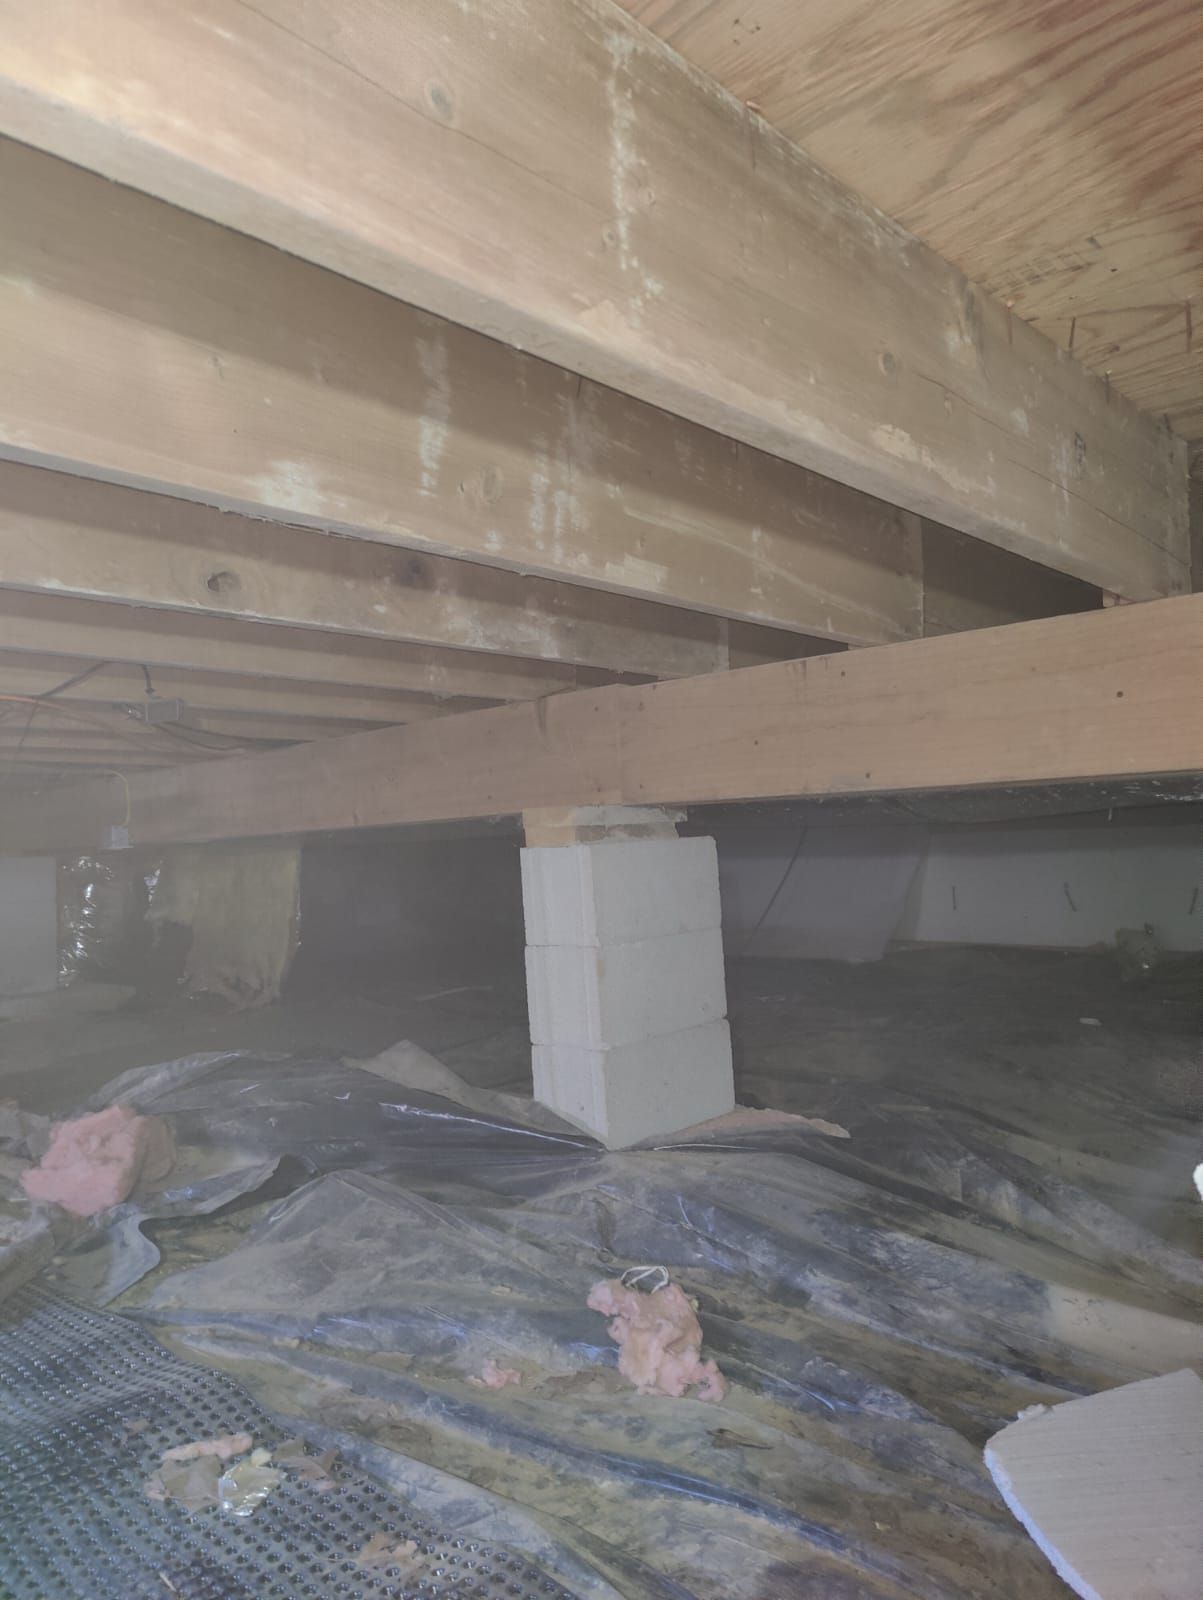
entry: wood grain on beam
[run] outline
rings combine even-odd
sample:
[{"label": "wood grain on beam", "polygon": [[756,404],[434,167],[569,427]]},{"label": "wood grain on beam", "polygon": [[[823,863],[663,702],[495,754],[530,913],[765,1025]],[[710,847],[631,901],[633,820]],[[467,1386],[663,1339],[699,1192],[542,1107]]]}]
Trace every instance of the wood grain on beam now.
[{"label": "wood grain on beam", "polygon": [[[400,722],[444,715],[480,706],[480,699],[439,699],[423,694],[381,691],[205,671],[187,672],[155,670],[152,675],[153,692],[163,699],[180,698],[186,706],[210,710],[239,710],[262,714],[275,711],[320,718]],[[79,659],[0,653],[0,694],[37,697],[56,687],[81,669]],[[148,697],[142,669],[119,662],[104,667],[54,698],[57,705],[139,703]]]},{"label": "wood grain on beam", "polygon": [[910,0],[894,5],[862,0],[751,0],[619,0],[625,8],[834,173],[1051,336],[1145,409],[1162,414],[1187,438],[1203,429],[1203,368],[1197,348],[1200,253],[1198,209],[1203,142],[1203,34],[1196,0],[1092,0],[1079,6],[1060,0]]},{"label": "wood grain on beam", "polygon": [[[12,135],[549,359],[745,442],[1135,599],[1183,590],[1187,574],[1184,446],[841,183],[605,0],[473,0],[473,4],[382,7],[373,0],[211,1],[198,9],[167,0],[2,2],[5,39],[0,126]],[[254,470],[320,518],[336,518],[351,486],[296,458],[291,433]],[[423,405],[431,444],[448,417],[437,373],[456,362],[431,347]],[[477,458],[463,465],[463,482],[489,467]],[[149,339],[143,367],[168,355]],[[452,378],[455,420],[465,399]]]},{"label": "wood grain on beam", "polygon": [[[0,460],[0,585],[359,636],[532,658],[659,677],[695,675],[728,666],[727,620],[664,605],[356,539],[334,538],[312,529],[272,524],[182,500]],[[779,660],[793,653],[802,636],[742,624]]]},{"label": "wood grain on beam", "polygon": [[614,675],[577,667],[352,638],[327,632],[258,625],[235,620],[0,590],[0,643],[5,651],[140,664],[157,667],[254,675],[320,684],[490,700],[525,699],[613,680]]},{"label": "wood grain on beam", "polygon": [[876,642],[914,635],[919,629],[918,549],[896,509],[400,303],[363,286],[23,146],[0,140],[0,343],[0,456],[153,489],[263,516],[842,640]]},{"label": "wood grain on beam", "polygon": [[[1203,596],[1192,596],[646,686],[610,686],[212,764],[139,776],[129,784],[131,839],[146,843],[283,834],[494,815],[563,804],[651,804],[886,793],[1203,773],[1203,718],[1192,712],[1203,699]],[[1,818],[8,849],[33,851],[96,841],[102,825],[120,820],[126,795],[107,780],[7,805]]]},{"label": "wood grain on beam", "polygon": [[175,766],[188,766],[198,760],[221,758],[222,751],[205,752],[181,743],[169,748],[165,745],[157,753],[118,745],[110,749],[66,745],[61,747],[45,746],[15,750],[0,743],[0,775],[11,774],[30,768],[86,767],[103,771],[108,770],[129,771]]}]

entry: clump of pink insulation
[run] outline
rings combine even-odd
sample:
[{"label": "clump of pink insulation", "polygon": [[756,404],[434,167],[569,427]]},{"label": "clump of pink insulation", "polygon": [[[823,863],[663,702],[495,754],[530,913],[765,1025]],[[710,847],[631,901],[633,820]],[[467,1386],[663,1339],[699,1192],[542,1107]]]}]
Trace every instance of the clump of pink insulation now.
[{"label": "clump of pink insulation", "polygon": [[673,1282],[651,1293],[625,1287],[619,1279],[601,1281],[594,1285],[587,1299],[588,1307],[611,1318],[608,1333],[619,1346],[619,1371],[642,1393],[681,1397],[693,1387],[699,1400],[720,1401],[727,1393],[727,1384],[713,1360],[701,1361],[702,1333],[693,1301]]},{"label": "clump of pink insulation", "polygon": [[139,1115],[127,1106],[118,1105],[52,1126],[48,1149],[39,1164],[23,1173],[21,1182],[30,1199],[58,1204],[75,1217],[92,1217],[122,1202],[140,1185],[159,1181],[169,1173],[176,1157],[170,1128],[162,1118]]},{"label": "clump of pink insulation", "polygon": [[496,1390],[512,1385],[522,1385],[522,1375],[518,1370],[500,1366],[494,1357],[485,1359],[481,1375],[468,1377],[468,1382],[472,1385]]}]

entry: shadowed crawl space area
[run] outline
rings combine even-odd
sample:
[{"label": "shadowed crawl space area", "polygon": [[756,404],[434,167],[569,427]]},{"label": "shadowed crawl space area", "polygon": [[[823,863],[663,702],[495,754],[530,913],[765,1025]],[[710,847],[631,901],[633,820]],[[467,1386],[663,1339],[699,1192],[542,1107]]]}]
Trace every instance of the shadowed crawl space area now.
[{"label": "shadowed crawl space area", "polygon": [[[431,1525],[509,1552],[545,1577],[549,1594],[649,1600],[1055,1597],[1069,1593],[1002,1504],[980,1460],[985,1440],[1020,1411],[1203,1361],[1203,1229],[1191,1181],[1203,1111],[1197,961],[1168,961],[1140,983],[1124,984],[1107,955],[903,950],[872,966],[736,961],[729,974],[740,1103],[824,1118],[848,1139],[793,1125],[690,1132],[654,1147],[608,1153],[529,1102],[520,987],[510,971],[447,994],[421,984],[335,1001],[313,993],[241,1018],[172,1006],[108,1017],[96,1049],[75,1049],[64,1104],[34,1024],[4,1023],[4,1094],[52,1113],[119,1102],[167,1120],[178,1156],[168,1179],[91,1222],[30,1214],[18,1190],[21,1134],[8,1125],[0,1287],[21,1281],[114,1314],[177,1356],[234,1379],[284,1432],[336,1455],[325,1488],[293,1478],[244,1522],[248,1572],[273,1518],[307,1495],[317,1530],[363,1471]],[[724,1378],[721,1398],[638,1392],[621,1371],[605,1317],[586,1303],[595,1284],[655,1264],[696,1303],[704,1357]],[[314,1568],[296,1594],[497,1595],[529,1592],[503,1573],[365,1564],[328,1579]],[[134,1431],[114,1443],[149,1477],[162,1440]],[[168,1503],[153,1511],[180,1534],[224,1513]],[[160,1597],[176,1582],[167,1566],[136,1589]],[[345,1049],[334,1049],[333,1014],[349,1020]]]}]

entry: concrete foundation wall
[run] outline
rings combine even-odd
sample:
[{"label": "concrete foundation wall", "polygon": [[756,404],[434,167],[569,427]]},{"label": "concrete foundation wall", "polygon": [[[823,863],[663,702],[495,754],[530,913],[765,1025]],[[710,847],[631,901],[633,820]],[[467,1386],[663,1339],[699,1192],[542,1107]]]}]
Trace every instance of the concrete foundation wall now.
[{"label": "concrete foundation wall", "polygon": [[1026,825],[975,830],[934,831],[895,937],[913,941],[1080,948],[1114,941],[1117,929],[1153,925],[1159,945],[1170,951],[1203,950],[1203,825],[1111,825],[1033,827]]},{"label": "concrete foundation wall", "polygon": [[1151,924],[1163,949],[1177,951],[1203,950],[1203,823],[1170,816],[1153,820],[1070,819],[1038,824],[1026,822],[959,827],[882,827],[878,826],[725,828],[718,835],[724,925],[727,954],[864,960],[877,958],[892,940],[1080,948],[1114,941],[1117,929]]},{"label": "concrete foundation wall", "polygon": [[58,983],[57,866],[54,857],[0,857],[0,995],[11,996],[52,991]]},{"label": "concrete foundation wall", "polygon": [[725,945],[728,957],[808,958],[859,961],[879,959],[894,936],[928,844],[927,830],[921,826],[724,828],[717,836]]}]

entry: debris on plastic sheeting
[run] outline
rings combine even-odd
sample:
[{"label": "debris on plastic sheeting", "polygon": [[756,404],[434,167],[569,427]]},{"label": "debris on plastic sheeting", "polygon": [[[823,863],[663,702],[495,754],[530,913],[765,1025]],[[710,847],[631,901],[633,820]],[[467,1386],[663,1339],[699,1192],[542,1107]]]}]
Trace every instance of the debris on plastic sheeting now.
[{"label": "debris on plastic sheeting", "polygon": [[240,1433],[187,1442],[164,1451],[158,1470],[143,1487],[149,1500],[176,1502],[190,1512],[218,1507],[237,1517],[250,1516],[279,1484],[282,1472],[271,1465],[272,1452],[265,1447],[254,1448],[251,1435]]},{"label": "debris on plastic sheeting", "polygon": [[184,1462],[211,1456],[225,1462],[249,1453],[253,1448],[253,1439],[249,1434],[239,1433],[191,1442],[170,1448],[163,1453],[162,1463]]},{"label": "debris on plastic sheeting", "polygon": [[474,1386],[497,1390],[513,1385],[521,1385],[523,1376],[517,1369],[500,1366],[493,1357],[485,1359],[480,1376],[470,1376],[467,1381]]},{"label": "debris on plastic sheeting", "polygon": [[619,1371],[643,1394],[681,1398],[692,1388],[697,1400],[722,1401],[728,1387],[714,1360],[701,1360],[702,1333],[694,1302],[672,1281],[647,1293],[625,1285],[620,1279],[601,1280],[592,1287],[586,1302],[589,1308],[611,1318],[607,1332],[619,1347]]},{"label": "debris on plastic sheeting", "polygon": [[1141,928],[1121,928],[1116,931],[1114,945],[1122,982],[1132,982],[1145,978],[1164,960],[1165,952],[1158,939],[1153,925],[1145,923]]},{"label": "debris on plastic sheeting", "polygon": [[852,1136],[847,1128],[840,1124],[823,1118],[767,1108],[737,1106],[732,1111],[691,1126],[667,1138],[660,1138],[655,1142],[662,1147],[700,1136],[780,1131],[795,1129],[815,1132],[830,1138],[848,1139]]},{"label": "debris on plastic sheeting", "polygon": [[287,1473],[318,1492],[331,1492],[335,1487],[335,1481],[332,1475],[334,1463],[339,1455],[337,1449],[331,1448],[315,1456],[308,1455],[304,1441],[298,1438],[290,1438],[279,1445],[272,1451],[273,1461]]},{"label": "debris on plastic sheeting", "polygon": [[173,1501],[189,1513],[217,1507],[219,1503],[218,1485],[222,1470],[220,1460],[214,1456],[207,1456],[165,1464],[145,1482],[144,1491],[147,1498],[159,1502]]},{"label": "debris on plastic sheeting", "polygon": [[240,1518],[252,1515],[278,1486],[281,1480],[281,1471],[271,1465],[271,1450],[260,1448],[226,1470],[219,1479],[217,1487],[221,1510]]},{"label": "debris on plastic sheeting", "polygon": [[23,1150],[28,1157],[36,1161],[44,1155],[49,1145],[52,1124],[50,1118],[43,1115],[22,1111],[15,1099],[0,1099],[0,1145],[5,1146],[12,1155]]},{"label": "debris on plastic sheeting", "polygon": [[377,1530],[358,1552],[354,1559],[360,1566],[370,1569],[398,1568],[400,1576],[410,1576],[423,1565],[420,1548],[414,1540],[408,1539],[397,1540],[396,1536]]},{"label": "debris on plastic sheeting", "polygon": [[116,1105],[52,1126],[48,1148],[40,1163],[22,1174],[21,1185],[32,1200],[57,1204],[78,1219],[95,1216],[125,1201],[138,1186],[159,1182],[169,1174],[176,1158],[170,1126],[160,1117],[140,1115],[127,1105]]}]

